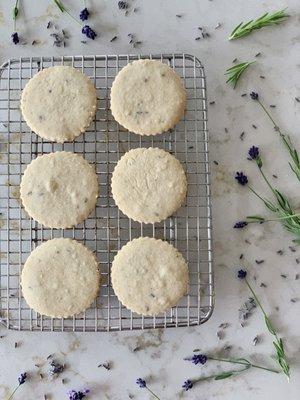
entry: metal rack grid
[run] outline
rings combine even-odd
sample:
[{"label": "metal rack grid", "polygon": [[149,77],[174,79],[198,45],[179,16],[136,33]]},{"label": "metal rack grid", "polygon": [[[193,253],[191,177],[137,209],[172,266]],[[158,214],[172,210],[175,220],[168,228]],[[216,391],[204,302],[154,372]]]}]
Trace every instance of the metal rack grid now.
[{"label": "metal rack grid", "polygon": [[[1,264],[0,275],[0,321],[10,329],[41,331],[111,331],[198,325],[206,321],[213,311],[213,281],[212,260],[210,186],[205,75],[203,67],[196,57],[185,54],[142,55],[74,56],[12,59],[0,66],[0,227]],[[87,311],[75,317],[66,319],[52,319],[38,314],[28,307],[22,296],[19,281],[22,265],[32,250],[44,240],[62,236],[79,240],[95,252],[101,267],[102,283],[99,297]],[[84,223],[71,229],[59,230],[49,229],[28,218],[20,204],[19,195],[20,179],[28,163],[39,154],[63,150],[80,153],[95,166],[100,186],[100,196],[95,210]],[[188,294],[170,311],[155,317],[145,317],[132,313],[120,304],[113,292],[110,282],[110,265],[117,251],[128,241],[140,236],[151,236],[169,241],[183,253],[189,265],[190,282]],[[187,110],[184,118],[172,131],[153,137],[143,137],[126,131],[113,120],[109,107],[110,87],[118,71],[129,62],[141,58],[158,59],[168,64],[183,78],[188,95]],[[98,109],[96,118],[87,131],[72,143],[57,144],[45,141],[30,131],[22,118],[19,108],[19,102],[21,91],[30,78],[42,68],[61,64],[74,66],[90,77],[98,91]],[[187,173],[189,187],[186,203],[175,215],[158,224],[139,224],[125,217],[115,205],[110,192],[110,177],[116,163],[125,152],[132,148],[151,146],[160,147],[175,155],[182,163]]]}]

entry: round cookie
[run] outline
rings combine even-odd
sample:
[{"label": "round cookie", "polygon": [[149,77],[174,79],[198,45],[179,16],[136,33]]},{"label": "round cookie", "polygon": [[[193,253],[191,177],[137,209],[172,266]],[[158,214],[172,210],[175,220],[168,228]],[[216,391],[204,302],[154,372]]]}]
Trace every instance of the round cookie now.
[{"label": "round cookie", "polygon": [[77,69],[69,66],[56,66],[43,69],[31,78],[22,91],[21,100],[21,109],[23,117],[30,128],[39,136],[50,141],[62,143],[66,141],[72,141],[83,132],[90,124],[95,115],[97,107],[97,96],[96,91],[90,79]]},{"label": "round cookie", "polygon": [[177,303],[183,295],[187,294],[188,278],[188,267],[181,253],[171,245],[164,241],[146,237],[140,237],[129,242],[118,252],[113,261],[111,273],[112,285],[116,295],[121,303],[132,311],[140,314],[153,316],[159,313],[166,311]]},{"label": "round cookie", "polygon": [[129,151],[119,160],[113,172],[111,184],[113,198],[121,211],[130,218],[136,221],[146,223],[153,223],[162,221],[174,213],[183,203],[185,199],[187,190],[187,181],[185,173],[182,166],[178,160],[168,152],[158,148],[137,148]]},{"label": "round cookie", "polygon": [[85,246],[74,240],[63,238],[56,238],[43,243],[34,250],[30,255],[24,265],[21,276],[21,285],[24,297],[30,308],[43,315],[55,318],[64,317],[70,317],[83,311],[89,307],[98,294],[100,283],[100,275],[97,261],[93,253]]},{"label": "round cookie", "polygon": [[134,61],[125,66],[117,75],[113,83],[111,91],[111,110],[114,117],[120,124],[130,131],[142,135],[154,135],[162,133],[173,127],[183,116],[186,104],[186,91],[180,77],[167,65],[159,61],[153,60],[146,59]]},{"label": "round cookie", "polygon": [[26,212],[34,219],[44,226],[52,228],[69,228],[80,223],[87,218],[96,205],[98,194],[98,183],[97,176],[92,166],[81,156],[77,154],[69,152],[56,152],[39,156],[28,165],[21,180],[20,189],[20,196]]}]

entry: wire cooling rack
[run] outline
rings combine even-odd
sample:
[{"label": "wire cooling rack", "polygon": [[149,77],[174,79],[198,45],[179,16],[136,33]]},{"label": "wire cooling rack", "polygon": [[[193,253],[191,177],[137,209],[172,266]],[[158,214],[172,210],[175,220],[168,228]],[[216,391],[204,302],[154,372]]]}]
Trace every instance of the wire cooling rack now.
[{"label": "wire cooling rack", "polygon": [[[206,321],[213,311],[213,285],[211,227],[210,183],[205,76],[203,67],[196,57],[185,54],[142,55],[72,56],[61,57],[23,58],[10,60],[0,67],[0,224],[1,267],[0,272],[0,321],[11,329],[41,331],[111,331],[198,325]],[[87,311],[73,318],[54,319],[39,315],[27,306],[20,288],[20,275],[23,264],[31,251],[45,240],[62,236],[77,239],[95,252],[101,267],[102,283],[99,297]],[[43,227],[26,215],[19,201],[19,186],[22,174],[29,162],[40,154],[62,150],[70,151],[82,154],[87,160],[95,165],[100,187],[100,195],[95,210],[84,223],[71,229],[56,230]],[[111,262],[118,250],[130,240],[140,236],[147,236],[165,239],[179,249],[185,257],[189,266],[190,283],[188,294],[171,310],[155,317],[146,317],[132,313],[120,304],[111,288],[110,273]],[[129,62],[141,58],[154,58],[168,64],[183,78],[188,95],[187,108],[184,119],[171,131],[154,137],[144,137],[130,133],[117,124],[111,114],[109,106],[110,89],[117,72]],[[139,224],[129,219],[118,210],[111,196],[110,185],[111,174],[119,158],[131,148],[158,146],[175,155],[186,169],[189,187],[186,203],[175,215],[160,223],[154,224]],[[30,78],[41,69],[55,65],[72,65],[90,77],[98,91],[98,108],[96,118],[86,133],[80,136],[72,143],[58,144],[45,141],[32,132],[22,118],[19,108],[21,91]]]}]

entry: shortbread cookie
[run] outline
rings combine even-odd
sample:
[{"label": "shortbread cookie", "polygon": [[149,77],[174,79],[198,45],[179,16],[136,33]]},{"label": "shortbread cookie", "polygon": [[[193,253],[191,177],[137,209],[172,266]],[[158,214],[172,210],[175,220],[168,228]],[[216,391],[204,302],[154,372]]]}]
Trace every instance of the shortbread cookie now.
[{"label": "shortbread cookie", "polygon": [[57,66],[44,69],[31,78],[22,92],[21,99],[21,108],[22,114],[29,127],[38,135],[47,140],[61,143],[67,141],[72,141],[83,132],[84,132],[94,118],[97,107],[97,94],[91,80],[77,69],[69,66]]},{"label": "shortbread cookie", "polygon": [[188,267],[181,253],[170,244],[161,240],[146,237],[133,240],[129,242],[118,252],[113,261],[111,275],[113,288],[118,298],[124,306],[137,313],[152,316],[165,311],[176,304],[187,291],[188,281]]},{"label": "shortbread cookie", "polygon": [[111,185],[113,198],[121,211],[130,218],[138,222],[151,223],[158,222],[165,219],[174,213],[183,203],[185,199],[187,190],[187,182],[185,173],[181,164],[176,158],[164,150],[157,148],[138,148],[128,151],[118,162],[113,172]]},{"label": "shortbread cookie", "polygon": [[100,283],[100,275],[97,261],[93,253],[86,247],[75,240],[63,238],[56,238],[43,243],[34,250],[30,255],[24,265],[21,276],[21,285],[24,297],[27,303],[32,309],[41,314],[51,317],[69,317],[79,313],[89,307],[98,294]]},{"label": "shortbread cookie", "polygon": [[173,127],[183,116],[186,104],[186,91],[182,80],[169,66],[159,61],[146,59],[144,60],[138,60],[130,63],[121,70],[116,77],[113,83],[111,91],[111,110],[114,117],[120,124],[130,131],[142,135],[155,135],[166,131]]},{"label": "shortbread cookie", "polygon": [[24,207],[28,215],[44,226],[52,228],[69,228],[82,222],[91,212],[95,207],[98,194],[98,185],[97,176],[92,166],[80,155],[69,152],[56,152],[40,156],[33,160],[27,167],[22,178],[20,188],[20,196]]}]

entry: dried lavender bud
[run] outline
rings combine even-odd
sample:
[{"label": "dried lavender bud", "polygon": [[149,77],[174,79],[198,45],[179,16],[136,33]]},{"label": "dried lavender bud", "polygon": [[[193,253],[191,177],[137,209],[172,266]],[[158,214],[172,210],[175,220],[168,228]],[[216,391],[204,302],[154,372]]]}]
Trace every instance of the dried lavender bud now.
[{"label": "dried lavender bud", "polygon": [[98,365],[98,368],[102,367],[109,371],[111,369],[110,364],[109,362],[105,362],[103,363]]},{"label": "dried lavender bud", "polygon": [[90,391],[89,389],[84,389],[83,391],[79,391],[71,390],[68,392],[69,400],[80,400],[84,398]]},{"label": "dried lavender bud", "polygon": [[219,328],[224,329],[228,328],[229,327],[229,323],[227,322],[223,322],[225,323],[221,323],[219,326]]},{"label": "dried lavender bud", "polygon": [[239,270],[237,275],[239,279],[245,279],[247,275],[247,271],[246,271],[242,269]]},{"label": "dried lavender bud", "polygon": [[27,378],[27,374],[25,371],[23,374],[22,372],[18,379],[19,385],[20,385],[24,384]]},{"label": "dried lavender bud", "polygon": [[88,20],[90,14],[87,8],[85,8],[80,12],[79,17],[81,21],[85,21]]},{"label": "dried lavender bud", "polygon": [[253,310],[257,307],[255,302],[254,298],[249,298],[241,307],[239,310],[239,318],[241,322],[241,325],[244,326],[243,323],[246,320],[252,315]]},{"label": "dried lavender bud", "polygon": [[236,223],[234,223],[236,224],[232,227],[236,229],[241,229],[248,225],[249,224],[245,221],[240,221]]},{"label": "dried lavender bud", "polygon": [[95,39],[97,35],[96,33],[90,26],[86,25],[82,28],[82,33],[88,37],[89,38],[93,40]]},{"label": "dried lavender bud", "polygon": [[16,32],[14,32],[11,36],[12,40],[15,45],[19,43],[20,40],[19,39],[18,33]]},{"label": "dried lavender bud", "polygon": [[[190,361],[194,364],[196,365],[200,364],[204,365],[207,361],[207,356],[203,354],[196,354],[191,357],[184,358],[184,360]],[[198,348],[197,351],[199,351]]]},{"label": "dried lavender bud", "polygon": [[259,148],[255,146],[253,146],[249,149],[248,153],[251,159],[255,160],[256,159],[259,157]]},{"label": "dried lavender bud", "polygon": [[265,262],[265,260],[255,260],[255,262],[258,266],[259,265]]},{"label": "dried lavender bud", "polygon": [[248,183],[248,179],[246,175],[242,172],[236,172],[236,174],[235,178],[239,184],[243,186],[247,184]]},{"label": "dried lavender bud", "polygon": [[145,388],[146,386],[146,381],[141,378],[139,378],[136,380],[136,384],[141,388]]},{"label": "dried lavender bud", "polygon": [[193,384],[191,380],[186,380],[182,386],[182,388],[186,391],[191,390],[189,389],[193,388]]},{"label": "dried lavender bud", "polygon": [[219,330],[219,331],[216,332],[216,335],[219,340],[222,340],[224,337],[224,332]]},{"label": "dried lavender bud", "polygon": [[253,341],[252,342],[255,347],[258,343],[259,343],[260,339],[258,335],[253,339]]},{"label": "dried lavender bud", "polygon": [[259,96],[258,93],[257,93],[253,91],[250,93],[250,95],[251,99],[256,100],[258,100]]},{"label": "dried lavender bud", "polygon": [[293,303],[295,303],[299,300],[296,298],[291,298],[290,301]]}]

